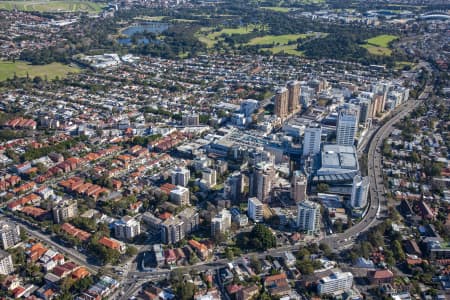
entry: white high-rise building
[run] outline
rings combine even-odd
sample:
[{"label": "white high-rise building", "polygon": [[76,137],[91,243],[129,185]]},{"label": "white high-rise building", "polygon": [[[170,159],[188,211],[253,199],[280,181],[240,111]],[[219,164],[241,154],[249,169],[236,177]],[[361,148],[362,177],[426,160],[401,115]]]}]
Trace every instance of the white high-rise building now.
[{"label": "white high-rise building", "polygon": [[292,199],[296,202],[298,202],[306,200],[307,184],[307,179],[305,175],[299,170],[295,171],[292,178],[291,195]]},{"label": "white high-rise building", "polygon": [[320,204],[306,200],[298,203],[297,225],[299,230],[306,232],[309,234],[314,234],[320,230]]},{"label": "white high-rise building", "polygon": [[259,201],[259,199],[255,197],[252,197],[248,199],[248,217],[251,219],[255,222],[262,222],[263,220],[263,205],[261,201]]},{"label": "white high-rise building", "polygon": [[348,107],[343,108],[339,111],[336,129],[336,144],[350,146],[354,145],[354,142],[358,128],[359,114],[358,108],[352,105]]},{"label": "white high-rise building", "polygon": [[170,200],[177,205],[183,206],[186,205],[190,205],[190,193],[188,188],[181,186],[177,186],[176,188],[170,191]]},{"label": "white high-rise building", "polygon": [[351,204],[352,208],[363,208],[367,205],[367,201],[369,189],[370,182],[368,177],[363,177],[359,175],[358,175],[354,177],[353,182],[351,198]]},{"label": "white high-rise building", "polygon": [[202,179],[205,180],[206,183],[208,187],[214,187],[217,183],[217,174],[216,170],[208,168],[205,168],[202,172]]},{"label": "white high-rise building", "polygon": [[231,225],[231,212],[225,209],[222,209],[215,217],[211,219],[211,236],[215,237],[214,236],[220,233],[224,233],[230,229]]},{"label": "white high-rise building", "polygon": [[0,251],[0,274],[2,275],[6,275],[10,274],[14,272],[14,267],[11,254],[5,251],[1,250]]},{"label": "white high-rise building", "polygon": [[1,248],[4,249],[8,249],[14,246],[20,242],[21,241],[20,236],[20,227],[16,224],[4,221],[3,221],[1,222],[0,223],[0,238]]},{"label": "white high-rise building", "polygon": [[176,169],[172,170],[171,178],[172,180],[172,184],[177,185],[184,186],[184,187],[188,185],[189,180],[190,176],[190,172],[188,169],[184,168],[174,168]]},{"label": "white high-rise building", "polygon": [[303,156],[305,156],[314,155],[320,152],[322,130],[320,125],[318,126],[311,126],[306,128],[304,132],[303,147]]},{"label": "white high-rise building", "polygon": [[140,222],[133,218],[128,216],[124,216],[121,220],[115,222],[114,227],[115,237],[119,239],[130,240],[141,233]]},{"label": "white high-rise building", "polygon": [[317,286],[317,291],[319,295],[327,294],[331,294],[336,292],[349,290],[353,284],[353,277],[352,273],[348,272],[335,272],[319,280],[319,284]]}]

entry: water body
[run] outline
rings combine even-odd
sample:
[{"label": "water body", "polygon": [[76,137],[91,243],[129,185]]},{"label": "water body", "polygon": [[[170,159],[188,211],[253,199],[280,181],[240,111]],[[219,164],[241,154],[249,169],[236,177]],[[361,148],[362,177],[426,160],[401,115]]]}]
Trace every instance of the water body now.
[{"label": "water body", "polygon": [[[169,28],[169,24],[160,22],[148,22],[144,23],[129,27],[122,31],[122,34],[127,36],[127,38],[122,38],[118,39],[119,44],[129,45],[132,43],[131,38],[133,35],[137,33],[150,32],[158,34],[168,29]],[[150,40],[146,38],[142,38],[137,40],[138,45],[140,43],[147,44],[154,41],[150,41]]]}]

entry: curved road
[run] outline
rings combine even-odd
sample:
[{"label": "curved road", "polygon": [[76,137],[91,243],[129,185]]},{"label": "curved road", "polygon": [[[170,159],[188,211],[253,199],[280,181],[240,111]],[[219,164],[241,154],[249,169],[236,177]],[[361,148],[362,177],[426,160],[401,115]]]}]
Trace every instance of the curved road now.
[{"label": "curved road", "polygon": [[386,209],[387,201],[384,195],[384,187],[381,170],[381,156],[380,149],[385,138],[389,136],[394,129],[393,125],[411,112],[421,101],[409,100],[397,108],[393,112],[393,117],[389,120],[381,127],[377,131],[370,142],[368,154],[368,175],[370,179],[370,199],[368,208],[366,213],[362,220],[342,233],[325,237],[321,242],[327,243],[332,249],[341,250],[351,246],[359,234],[368,230],[377,223],[377,216],[381,217],[385,215]]},{"label": "curved road", "polygon": [[[384,186],[381,171],[381,156],[380,149],[384,139],[390,135],[394,128],[393,125],[411,112],[415,108],[419,105],[420,101],[414,100],[410,100],[393,110],[393,117],[377,130],[371,139],[368,154],[369,159],[368,166],[370,181],[370,198],[368,210],[362,221],[340,234],[324,237],[320,242],[324,242],[337,251],[350,247],[359,234],[368,230],[378,223],[377,216],[384,216],[386,212],[385,208],[387,204],[384,194]],[[122,293],[118,293],[111,298],[122,299],[127,299],[137,291],[143,283],[149,280],[157,280],[169,276],[171,270],[156,270],[149,272],[132,271],[128,273],[128,277],[124,282],[122,288]],[[226,266],[230,261],[224,259],[213,262],[205,262],[192,266],[185,267],[184,269],[208,270],[217,269]],[[268,255],[274,255],[281,254],[285,251],[293,251],[298,250],[301,246],[297,245],[295,246],[287,246],[275,248],[262,253],[251,253],[244,255],[248,257],[256,255],[258,257],[264,257]],[[233,262],[242,262],[245,258],[239,257]]]}]

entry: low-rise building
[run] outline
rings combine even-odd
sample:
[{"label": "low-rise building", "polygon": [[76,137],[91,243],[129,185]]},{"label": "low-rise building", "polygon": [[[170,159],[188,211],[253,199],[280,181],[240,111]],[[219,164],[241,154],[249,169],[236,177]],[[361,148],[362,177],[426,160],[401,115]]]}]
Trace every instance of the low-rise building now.
[{"label": "low-rise building", "polygon": [[317,291],[319,295],[327,294],[331,294],[336,292],[343,291],[347,290],[351,288],[353,284],[353,277],[352,273],[348,272],[335,272],[319,280],[317,287]]}]

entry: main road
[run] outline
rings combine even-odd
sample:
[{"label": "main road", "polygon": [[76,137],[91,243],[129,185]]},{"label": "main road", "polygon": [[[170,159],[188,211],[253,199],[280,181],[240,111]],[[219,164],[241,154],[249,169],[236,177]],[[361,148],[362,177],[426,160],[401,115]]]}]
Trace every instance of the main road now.
[{"label": "main road", "polygon": [[328,244],[332,249],[341,250],[350,247],[359,234],[368,230],[378,223],[378,217],[384,217],[386,213],[387,203],[385,196],[381,165],[381,147],[384,139],[388,137],[394,129],[393,125],[407,115],[419,105],[420,101],[414,100],[409,100],[397,108],[392,112],[392,118],[380,127],[371,138],[369,145],[368,156],[368,174],[370,182],[370,199],[366,213],[360,222],[351,227],[342,233],[325,237],[321,242]]},{"label": "main road", "polygon": [[[387,201],[385,197],[381,166],[381,147],[385,138],[389,136],[393,130],[395,124],[407,115],[420,104],[420,101],[414,100],[409,100],[397,108],[392,113],[392,118],[375,131],[369,142],[368,159],[368,175],[370,179],[370,197],[369,206],[365,215],[360,222],[351,227],[342,233],[324,237],[320,242],[328,244],[332,249],[341,250],[352,246],[355,240],[359,234],[367,231],[379,222],[378,217],[386,217],[387,208]],[[114,295],[113,299],[127,299],[136,293],[143,284],[150,280],[156,281],[170,276],[171,270],[156,269],[151,272],[130,271],[122,286],[121,292]],[[199,271],[214,270],[221,268],[227,265],[230,261],[226,259],[222,259],[212,262],[205,262],[191,266],[184,267],[183,270],[195,270]],[[268,255],[275,256],[281,254],[286,251],[294,251],[299,249],[301,245],[284,246],[269,250],[263,253],[253,253],[245,254],[246,257],[253,256],[260,257],[264,257]],[[239,257],[232,262],[237,263],[245,262],[245,258]],[[425,92],[429,90],[427,87]],[[418,98],[423,100],[423,97]]]}]

